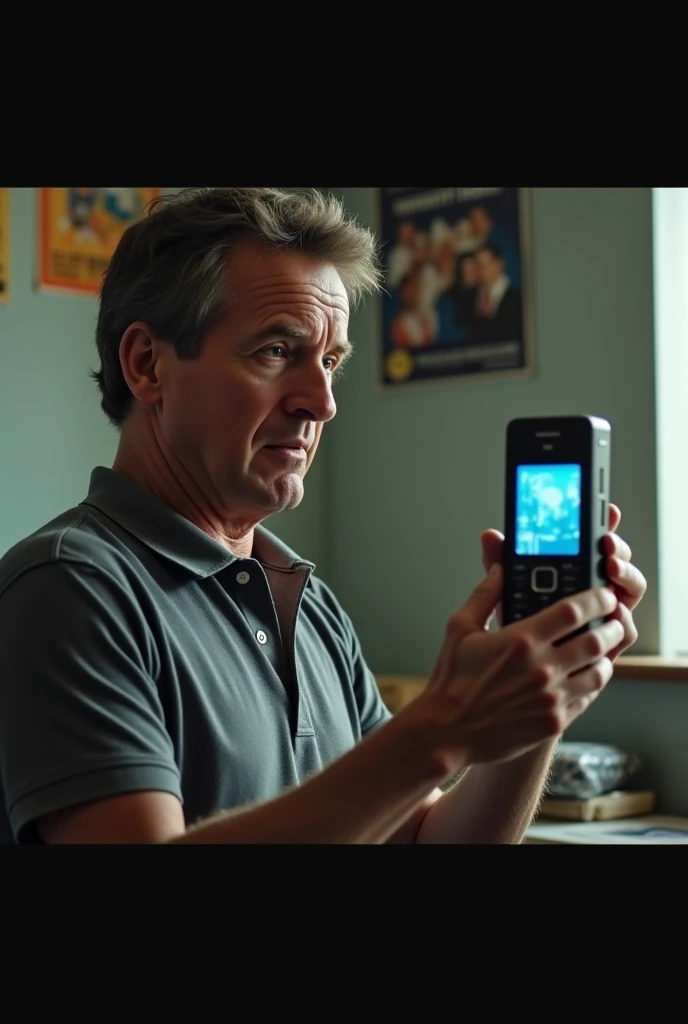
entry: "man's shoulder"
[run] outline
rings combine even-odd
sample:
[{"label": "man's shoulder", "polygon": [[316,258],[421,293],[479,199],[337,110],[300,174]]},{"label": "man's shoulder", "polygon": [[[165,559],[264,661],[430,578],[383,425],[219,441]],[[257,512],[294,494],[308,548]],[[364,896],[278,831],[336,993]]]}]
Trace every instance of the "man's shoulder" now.
[{"label": "man's shoulder", "polygon": [[310,576],[304,597],[310,606],[326,616],[330,623],[336,622],[347,634],[353,633],[353,625],[349,616],[332,587],[314,572]]},{"label": "man's shoulder", "polygon": [[80,565],[85,568],[98,568],[112,571],[117,562],[112,548],[93,516],[93,511],[84,505],[77,505],[57,516],[14,544],[0,559],[0,595],[15,581],[27,573],[45,566]]}]

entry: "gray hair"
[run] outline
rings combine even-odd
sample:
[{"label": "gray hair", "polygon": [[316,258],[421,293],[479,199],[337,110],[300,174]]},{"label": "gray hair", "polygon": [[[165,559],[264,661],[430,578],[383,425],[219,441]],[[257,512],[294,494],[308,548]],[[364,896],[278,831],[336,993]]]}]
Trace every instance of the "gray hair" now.
[{"label": "gray hair", "polygon": [[271,246],[305,252],[335,265],[354,308],[364,295],[380,291],[382,279],[376,237],[346,214],[339,199],[312,189],[290,191],[272,188],[187,188],[178,194],[159,197],[150,203],[144,217],[128,227],[121,237],[102,280],[96,338],[101,367],[91,374],[100,388],[102,409],[115,426],[121,427],[133,399],[122,371],[119,356],[120,341],[128,326],[138,320],[146,322],[159,338],[172,344],[179,359],[196,359],[204,333],[222,316],[231,300],[226,273],[227,254],[239,240],[253,235]]}]

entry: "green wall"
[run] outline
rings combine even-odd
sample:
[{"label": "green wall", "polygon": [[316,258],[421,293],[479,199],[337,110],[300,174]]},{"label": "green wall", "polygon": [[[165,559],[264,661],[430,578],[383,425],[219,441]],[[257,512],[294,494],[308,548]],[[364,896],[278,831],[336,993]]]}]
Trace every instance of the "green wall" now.
[{"label": "green wall", "polygon": [[[331,535],[337,539],[330,556],[330,575],[345,603],[351,607],[370,661],[378,672],[428,672],[447,620],[480,578],[479,535],[487,527],[503,528],[504,443],[506,424],[514,416],[579,413],[607,416],[613,426],[612,498],[623,511],[623,532],[648,579],[650,592],[638,616],[641,637],[637,651],[654,652],[657,644],[655,465],[654,441],[651,201],[650,189],[533,189],[532,232],[536,374],[529,380],[471,381],[380,393],[373,380],[379,318],[378,301],[371,301],[354,315],[349,331],[358,351],[339,389],[339,413],[329,429],[331,471],[328,494]],[[338,189],[348,208],[371,226],[377,222],[373,189]]]},{"label": "green wall", "polygon": [[[633,653],[657,653],[658,643],[656,474],[653,335],[652,192],[650,188],[537,188],[532,190],[533,297],[537,368],[532,380],[450,383],[382,394],[374,385],[374,365],[380,315],[377,302],[370,302],[355,314],[349,331],[358,351],[337,392],[339,413],[329,428],[329,469],[326,510],[329,527],[328,579],[351,614],[372,668],[378,673],[425,674],[431,670],[447,619],[480,579],[479,534],[485,527],[503,528],[504,435],[507,421],[514,416],[586,412],[607,417],[613,426],[612,498],[624,513],[620,533],[630,542],[636,563],[648,578],[648,593],[636,616],[640,637]],[[688,814],[688,746],[684,739],[688,713],[688,685],[618,680],[570,730],[566,738],[615,743],[636,750],[646,761],[644,780],[657,787],[664,811]],[[332,188],[361,221],[377,228],[376,189]]]},{"label": "green wall", "polygon": [[96,386],[88,379],[88,370],[94,366],[95,299],[35,293],[36,240],[36,189],[12,187],[10,207],[10,302],[0,308],[0,466],[3,474],[0,492],[0,552],[52,517],[78,501],[86,494],[90,469],[96,463],[109,465],[114,457],[116,437],[99,408]]}]

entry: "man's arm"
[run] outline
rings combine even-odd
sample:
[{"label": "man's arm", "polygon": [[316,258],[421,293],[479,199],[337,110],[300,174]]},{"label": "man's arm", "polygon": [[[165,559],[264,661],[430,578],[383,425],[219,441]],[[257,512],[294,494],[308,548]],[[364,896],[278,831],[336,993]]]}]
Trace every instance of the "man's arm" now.
[{"label": "man's arm", "polygon": [[[403,718],[397,718],[365,739],[356,749],[307,782],[266,803],[222,814],[186,829],[181,804],[173,794],[150,792],[128,794],[61,812],[41,821],[40,830],[45,843],[93,843],[254,844],[377,844],[381,843],[464,844],[520,844],[536,810],[546,779],[556,741],[549,741],[534,750],[503,764],[474,766],[445,794],[437,786],[446,776],[446,766],[432,761],[414,741],[417,732],[408,730]],[[365,787],[366,800],[361,802],[359,786]]]},{"label": "man's arm", "polygon": [[547,780],[557,741],[553,738],[519,757],[503,763],[472,766],[446,793],[437,788],[390,839],[389,843],[450,844],[520,844],[538,809]]},{"label": "man's arm", "polygon": [[267,802],[218,815],[186,829],[180,800],[170,793],[150,791],[123,795],[71,808],[46,817],[38,824],[43,842],[85,844],[102,843],[249,844],[381,844],[415,812],[432,789],[450,774],[448,767],[434,752],[412,717],[399,716],[363,740],[355,749],[301,785]]}]

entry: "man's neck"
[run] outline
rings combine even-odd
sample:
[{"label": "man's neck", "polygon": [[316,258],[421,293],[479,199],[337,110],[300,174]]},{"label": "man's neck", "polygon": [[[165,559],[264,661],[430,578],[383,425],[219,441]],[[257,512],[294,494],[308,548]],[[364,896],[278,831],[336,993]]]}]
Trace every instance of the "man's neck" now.
[{"label": "man's neck", "polygon": [[135,439],[130,432],[130,428],[124,427],[122,431],[112,470],[127,478],[166,504],[237,556],[245,558],[252,555],[255,524],[247,523],[237,527],[215,510],[194,478],[170,455],[166,455],[155,442],[151,431],[137,432]]}]

